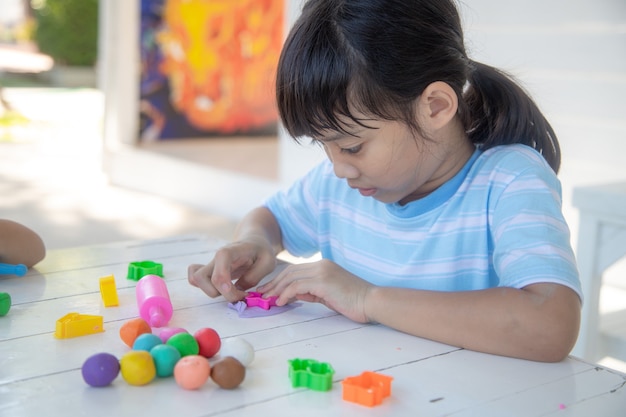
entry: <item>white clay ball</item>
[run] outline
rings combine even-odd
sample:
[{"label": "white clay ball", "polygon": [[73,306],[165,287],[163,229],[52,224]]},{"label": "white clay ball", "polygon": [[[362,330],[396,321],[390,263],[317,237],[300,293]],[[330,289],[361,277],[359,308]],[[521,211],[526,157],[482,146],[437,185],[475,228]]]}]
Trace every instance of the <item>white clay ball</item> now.
[{"label": "white clay ball", "polygon": [[220,352],[220,357],[224,358],[229,356],[236,359],[246,367],[250,365],[254,359],[254,349],[252,345],[244,339],[235,337],[223,340]]}]

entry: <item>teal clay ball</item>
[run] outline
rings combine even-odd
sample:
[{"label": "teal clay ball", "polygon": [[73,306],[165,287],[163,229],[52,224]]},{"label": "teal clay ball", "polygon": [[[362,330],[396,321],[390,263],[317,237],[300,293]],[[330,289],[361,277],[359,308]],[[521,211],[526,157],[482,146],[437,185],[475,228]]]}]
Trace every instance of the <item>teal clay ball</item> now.
[{"label": "teal clay ball", "polygon": [[157,336],[151,333],[145,333],[138,336],[134,341],[132,349],[135,350],[142,350],[150,352],[152,348],[158,345],[163,343],[161,339]]},{"label": "teal clay ball", "polygon": [[161,344],[154,347],[150,350],[150,353],[153,358],[155,364],[157,377],[168,377],[173,375],[175,364],[181,359],[181,355],[177,348],[167,344]]}]

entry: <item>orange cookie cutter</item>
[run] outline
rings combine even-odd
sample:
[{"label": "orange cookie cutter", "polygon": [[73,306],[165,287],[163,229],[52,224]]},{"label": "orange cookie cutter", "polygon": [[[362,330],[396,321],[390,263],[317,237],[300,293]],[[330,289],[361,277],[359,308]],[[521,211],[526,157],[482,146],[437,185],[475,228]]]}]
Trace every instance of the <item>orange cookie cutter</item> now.
[{"label": "orange cookie cutter", "polygon": [[342,398],[346,401],[357,403],[365,406],[372,407],[381,404],[383,399],[391,395],[391,387],[392,377],[369,371],[365,371],[360,375],[346,378],[342,381],[343,391]]}]

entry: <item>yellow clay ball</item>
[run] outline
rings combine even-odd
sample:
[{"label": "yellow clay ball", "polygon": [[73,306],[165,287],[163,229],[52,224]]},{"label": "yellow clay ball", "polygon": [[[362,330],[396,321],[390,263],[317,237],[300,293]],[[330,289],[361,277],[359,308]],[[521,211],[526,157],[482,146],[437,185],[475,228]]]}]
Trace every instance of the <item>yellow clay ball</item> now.
[{"label": "yellow clay ball", "polygon": [[123,355],[120,361],[120,369],[123,379],[129,384],[139,386],[148,384],[156,377],[156,368],[152,357],[148,351],[130,351]]}]

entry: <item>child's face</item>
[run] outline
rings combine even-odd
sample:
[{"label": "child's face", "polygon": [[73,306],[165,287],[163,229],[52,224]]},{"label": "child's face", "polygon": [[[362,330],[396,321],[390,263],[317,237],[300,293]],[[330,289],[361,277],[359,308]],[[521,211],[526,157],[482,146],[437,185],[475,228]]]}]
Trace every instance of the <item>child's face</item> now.
[{"label": "child's face", "polygon": [[354,136],[333,132],[317,139],[322,143],[328,156],[333,164],[335,173],[338,177],[346,179],[350,187],[357,189],[364,197],[372,197],[384,203],[392,203],[399,202],[403,204],[420,198],[433,191],[450,178],[458,171],[458,146],[454,146],[446,140],[425,139],[417,135],[403,123],[392,121],[368,120],[364,123],[371,128],[356,126],[348,130]]}]

